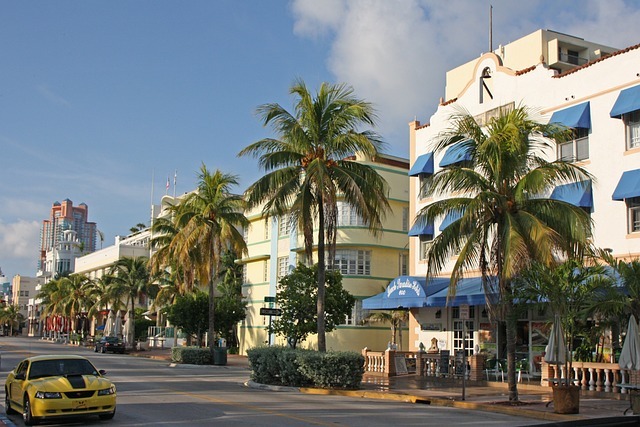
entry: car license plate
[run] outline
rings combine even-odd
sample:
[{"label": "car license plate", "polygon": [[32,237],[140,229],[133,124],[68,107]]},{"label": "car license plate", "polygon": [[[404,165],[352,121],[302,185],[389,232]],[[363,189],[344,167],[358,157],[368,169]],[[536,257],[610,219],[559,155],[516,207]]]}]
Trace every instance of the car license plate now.
[{"label": "car license plate", "polygon": [[86,408],[87,402],[86,404],[86,400],[78,400],[74,401],[74,409],[81,409]]}]

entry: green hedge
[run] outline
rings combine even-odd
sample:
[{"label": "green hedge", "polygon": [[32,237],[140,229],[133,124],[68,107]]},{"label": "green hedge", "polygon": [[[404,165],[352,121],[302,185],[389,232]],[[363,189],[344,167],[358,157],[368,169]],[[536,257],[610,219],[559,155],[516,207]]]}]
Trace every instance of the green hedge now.
[{"label": "green hedge", "polygon": [[179,363],[199,365],[211,365],[211,356],[209,348],[191,347],[172,347],[171,361],[175,363]]},{"label": "green hedge", "polygon": [[291,349],[287,347],[259,347],[247,351],[249,363],[252,369],[251,380],[263,384],[301,387],[310,386],[325,388],[359,389],[364,372],[364,359],[362,355],[354,352],[328,352],[324,353],[308,350]]}]

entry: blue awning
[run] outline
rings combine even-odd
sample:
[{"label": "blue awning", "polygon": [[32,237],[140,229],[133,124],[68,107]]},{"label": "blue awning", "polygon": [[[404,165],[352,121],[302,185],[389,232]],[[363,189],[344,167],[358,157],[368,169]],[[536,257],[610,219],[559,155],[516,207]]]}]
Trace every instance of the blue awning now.
[{"label": "blue awning", "polygon": [[432,223],[430,225],[429,223],[425,224],[419,222],[415,224],[414,224],[408,233],[409,236],[434,235],[434,227]]},{"label": "blue awning", "polygon": [[635,87],[628,88],[621,91],[610,113],[610,117],[615,118],[621,118],[622,115],[633,111],[640,110],[640,86],[633,86]]},{"label": "blue awning", "polygon": [[635,170],[627,171],[623,172],[621,177],[612,196],[612,200],[623,200],[628,198],[639,197],[640,195],[640,168]]},{"label": "blue awning", "polygon": [[429,296],[434,294],[448,287],[450,280],[447,278],[436,278],[432,279],[427,283],[425,276],[399,276],[390,282],[385,291],[372,297],[364,299],[362,303],[362,308],[370,310],[381,309],[393,310],[394,309],[403,309],[425,307]]},{"label": "blue awning", "polygon": [[446,151],[442,159],[439,164],[440,167],[444,167],[456,164],[462,162],[467,161],[471,161],[472,159],[468,144],[469,140],[465,140],[450,146]]},{"label": "blue awning", "polygon": [[593,201],[591,180],[574,183],[571,183],[559,186],[554,189],[550,197],[551,199],[563,201],[579,207],[589,208],[593,207]]},{"label": "blue awning", "polygon": [[464,304],[473,305],[486,305],[487,302],[484,290],[482,284],[482,277],[474,277],[461,279],[456,286],[456,292],[454,297],[451,297],[447,302],[448,288],[445,288],[438,292],[427,297],[427,307],[444,307],[449,306],[456,307]]},{"label": "blue awning", "polygon": [[418,157],[411,168],[408,174],[410,176],[416,176],[422,174],[434,174],[434,169],[433,152],[429,152],[431,153],[424,154]]},{"label": "blue awning", "polygon": [[590,120],[590,102],[584,102],[586,103],[579,104],[563,110],[557,111],[553,113],[549,123],[560,123],[571,128],[585,128],[590,129],[591,125]]},{"label": "blue awning", "polygon": [[444,218],[442,222],[439,227],[439,231],[443,231],[445,229],[454,222],[461,218],[463,213],[459,211],[450,211]]}]

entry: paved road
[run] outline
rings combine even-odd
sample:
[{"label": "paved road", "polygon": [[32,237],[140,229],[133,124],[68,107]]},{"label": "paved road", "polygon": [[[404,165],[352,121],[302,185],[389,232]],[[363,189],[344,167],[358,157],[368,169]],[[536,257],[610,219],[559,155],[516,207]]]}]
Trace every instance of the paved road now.
[{"label": "paved road", "polygon": [[[24,357],[35,354],[78,354],[86,356],[100,369],[105,369],[118,388],[118,407],[116,417],[107,423],[96,420],[84,421],[75,425],[152,426],[175,426],[179,425],[200,426],[220,425],[247,426],[390,426],[458,425],[473,426],[516,426],[540,424],[542,422],[507,415],[399,402],[362,399],[339,396],[319,396],[290,391],[257,390],[244,386],[250,374],[246,368],[222,366],[192,367],[170,367],[168,362],[124,355],[97,354],[87,349],[55,344],[34,339],[5,337],[0,339],[2,354],[0,381],[4,382],[7,373]],[[8,419],[19,426],[23,425],[20,417],[13,415]]]}]

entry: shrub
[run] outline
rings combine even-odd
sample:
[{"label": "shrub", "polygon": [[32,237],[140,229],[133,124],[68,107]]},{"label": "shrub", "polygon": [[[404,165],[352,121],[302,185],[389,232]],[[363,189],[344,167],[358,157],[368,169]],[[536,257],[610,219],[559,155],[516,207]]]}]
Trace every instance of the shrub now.
[{"label": "shrub", "polygon": [[329,388],[355,389],[359,388],[361,383],[364,372],[364,357],[358,353],[352,352],[329,352],[325,353],[311,352],[300,355],[299,361],[300,365],[300,370],[305,376],[309,378],[316,387]]},{"label": "shrub", "polygon": [[364,372],[364,358],[360,354],[352,352],[333,352],[321,353],[316,351],[292,349],[287,347],[260,347],[252,349],[247,352],[250,365],[252,369],[251,379],[256,382],[264,384],[293,386],[298,387],[312,385],[318,387],[329,388],[356,389],[360,386]]},{"label": "shrub", "polygon": [[179,363],[199,365],[206,365],[211,364],[211,356],[209,348],[191,347],[172,347],[172,355],[171,360],[175,363]]}]

